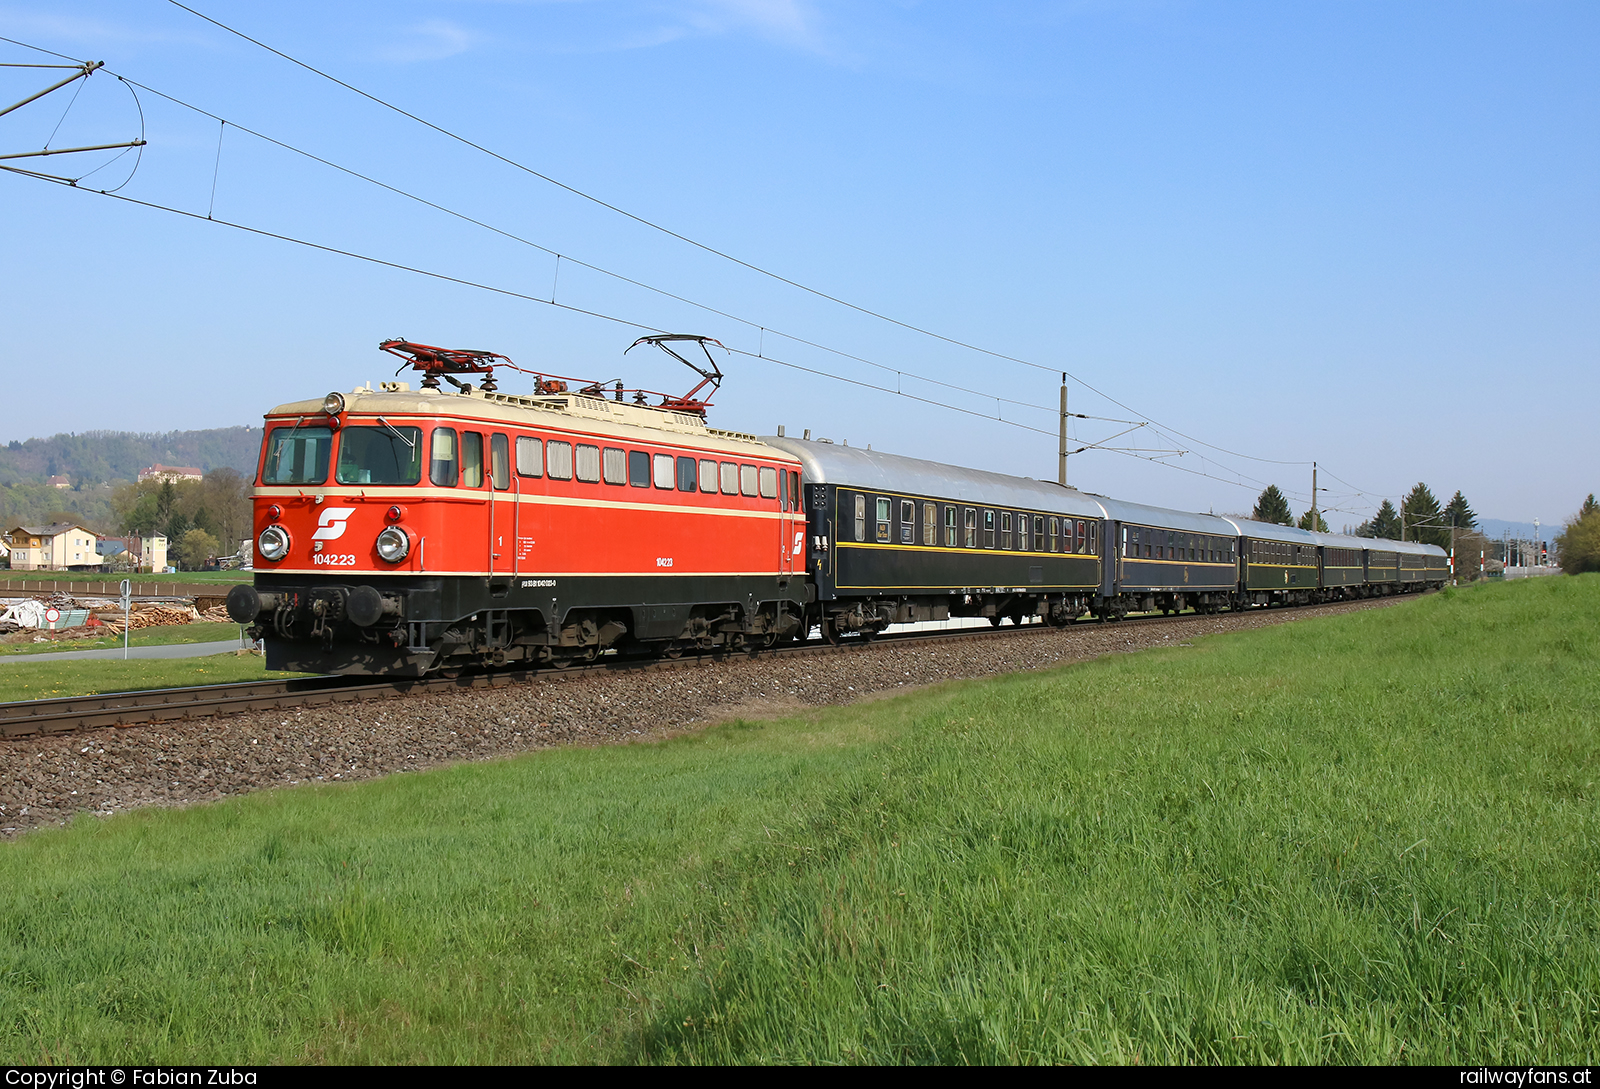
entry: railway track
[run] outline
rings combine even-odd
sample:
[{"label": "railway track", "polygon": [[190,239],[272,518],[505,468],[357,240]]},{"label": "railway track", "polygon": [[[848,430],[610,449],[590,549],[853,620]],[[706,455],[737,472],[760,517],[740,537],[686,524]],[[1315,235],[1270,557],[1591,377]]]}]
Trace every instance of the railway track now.
[{"label": "railway track", "polygon": [[[497,688],[553,679],[571,679],[616,670],[669,670],[707,667],[725,659],[736,655],[687,655],[678,659],[608,659],[568,668],[514,669],[449,677],[379,680],[363,677],[329,676],[138,691],[0,703],[0,741],[105,727],[124,727],[265,710],[277,710],[409,696],[430,691]],[[866,640],[852,638],[835,645],[813,640],[760,651],[772,655],[816,655],[863,653],[878,645],[926,644],[1017,637],[1063,631],[1042,623],[989,629],[971,628],[950,631],[893,633]],[[1122,625],[1149,625],[1196,618],[1194,613],[1169,616],[1128,617]]]}]

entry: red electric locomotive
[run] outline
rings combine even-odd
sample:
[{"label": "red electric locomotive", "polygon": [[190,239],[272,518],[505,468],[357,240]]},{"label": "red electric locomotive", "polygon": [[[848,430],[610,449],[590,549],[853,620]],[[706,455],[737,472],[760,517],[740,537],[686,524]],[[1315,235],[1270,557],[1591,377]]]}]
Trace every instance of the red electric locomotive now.
[{"label": "red electric locomotive", "polygon": [[[570,393],[563,382],[537,377],[533,396],[497,393],[492,370],[504,357],[391,341],[381,345],[425,373],[419,390],[397,381],[280,406],[268,413],[255,493],[255,586],[235,586],[228,601],[230,615],[265,640],[267,668],[324,673],[407,675],[517,662],[560,665],[593,659],[604,650],[675,655],[687,648],[766,646],[799,633],[807,598],[799,460],[748,435],[708,428],[698,391],[721,380],[714,364],[692,393],[647,406],[643,393],[591,386]],[[685,361],[668,343],[700,337],[645,338]],[[459,374],[484,375],[478,388],[455,377]]]}]

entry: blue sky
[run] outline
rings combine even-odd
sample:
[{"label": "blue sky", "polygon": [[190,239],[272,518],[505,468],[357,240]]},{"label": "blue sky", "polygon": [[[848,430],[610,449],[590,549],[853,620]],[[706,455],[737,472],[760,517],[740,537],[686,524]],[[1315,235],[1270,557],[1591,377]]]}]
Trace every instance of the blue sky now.
[{"label": "blue sky", "polygon": [[[775,427],[1031,476],[1053,477],[1058,370],[1070,370],[1072,409],[1107,419],[1074,422],[1075,445],[1108,444],[1071,460],[1072,481],[1091,490],[1194,509],[1247,512],[1262,481],[1278,482],[1302,511],[1316,459],[1335,528],[1423,479],[1444,499],[1459,487],[1483,515],[1556,523],[1600,485],[1594,419],[1600,339],[1600,8],[1583,2],[843,4],[799,0],[309,3],[196,0],[191,6],[534,170],[718,250],[869,310],[997,354],[983,354],[859,313],[685,244],[402,118],[158,0],[0,0],[0,34],[79,58],[548,248],[730,314],[690,307],[550,256],[226,128],[214,121],[102,74],[90,78],[62,120],[70,89],[0,119],[0,153],[147,137],[149,144],[121,194],[503,288],[655,327],[716,336],[732,347],[967,409],[962,413],[734,354],[712,424],[767,433]],[[669,389],[690,383],[628,347],[637,328],[360,262],[20,177],[0,176],[7,395],[0,440],[98,428],[152,430],[255,422],[273,404],[390,376],[375,343],[390,336],[503,352],[527,367]],[[7,103],[45,85],[49,72],[0,68]],[[74,176],[112,156],[31,160]],[[110,188],[129,175],[129,155],[82,183]],[[0,61],[50,60],[0,42]]]}]

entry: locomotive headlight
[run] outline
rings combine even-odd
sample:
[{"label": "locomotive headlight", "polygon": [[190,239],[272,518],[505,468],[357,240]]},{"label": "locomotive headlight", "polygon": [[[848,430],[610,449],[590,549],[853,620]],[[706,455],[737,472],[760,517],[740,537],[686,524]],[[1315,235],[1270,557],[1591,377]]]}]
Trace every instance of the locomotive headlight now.
[{"label": "locomotive headlight", "polygon": [[376,540],[376,547],[381,558],[390,563],[397,563],[405,559],[409,553],[410,547],[409,537],[405,530],[397,526],[391,526],[381,531]]},{"label": "locomotive headlight", "polygon": [[330,416],[340,415],[345,409],[345,400],[342,394],[335,392],[330,392],[323,400],[323,411]]},{"label": "locomotive headlight", "polygon": [[262,557],[270,561],[282,560],[289,552],[291,541],[288,533],[278,525],[272,525],[261,532],[257,544],[257,550]]}]

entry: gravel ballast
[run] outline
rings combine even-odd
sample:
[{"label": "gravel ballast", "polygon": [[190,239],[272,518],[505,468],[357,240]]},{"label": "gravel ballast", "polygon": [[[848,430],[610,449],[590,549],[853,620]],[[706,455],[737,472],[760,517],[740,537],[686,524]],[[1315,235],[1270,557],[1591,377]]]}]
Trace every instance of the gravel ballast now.
[{"label": "gravel ballast", "polygon": [[882,641],[846,652],[685,660],[672,669],[550,674],[530,683],[491,689],[433,691],[409,697],[73,733],[0,742],[0,834],[9,837],[42,825],[64,823],[79,811],[105,815],[136,807],[188,805],[263,789],[312,782],[351,781],[558,746],[610,744],[659,739],[735,717],[765,717],[953,680],[1048,668],[1107,655],[1185,643],[1196,637],[1389,605],[1404,597],[1311,607],[1183,617],[1154,623],[1091,624],[928,643]]}]

